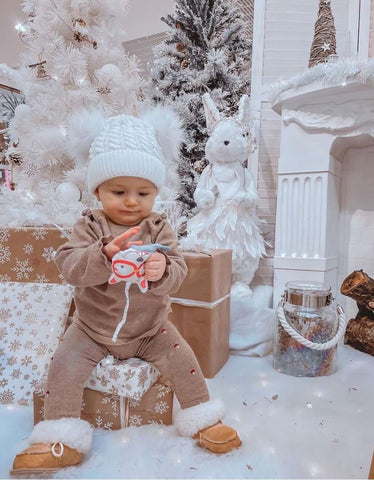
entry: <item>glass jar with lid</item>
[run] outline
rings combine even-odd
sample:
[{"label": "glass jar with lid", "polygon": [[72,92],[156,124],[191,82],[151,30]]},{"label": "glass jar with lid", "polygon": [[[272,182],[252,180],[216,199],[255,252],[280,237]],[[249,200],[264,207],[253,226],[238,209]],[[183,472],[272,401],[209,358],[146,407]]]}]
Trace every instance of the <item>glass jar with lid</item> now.
[{"label": "glass jar with lid", "polygon": [[274,342],[273,366],[279,372],[294,376],[301,376],[312,377],[333,374],[337,368],[337,346],[344,333],[346,325],[345,315],[340,306],[335,306],[332,297],[331,288],[321,282],[295,281],[286,283],[286,288],[277,310],[278,321],[276,327]]}]

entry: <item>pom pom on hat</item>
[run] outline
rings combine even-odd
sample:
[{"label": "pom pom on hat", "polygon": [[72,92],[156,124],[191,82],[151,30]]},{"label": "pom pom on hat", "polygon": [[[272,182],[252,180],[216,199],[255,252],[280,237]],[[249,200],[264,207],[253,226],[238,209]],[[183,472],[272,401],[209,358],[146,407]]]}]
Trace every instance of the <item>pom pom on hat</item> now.
[{"label": "pom pom on hat", "polygon": [[83,108],[76,111],[71,115],[68,126],[68,133],[66,145],[67,152],[78,164],[86,165],[90,147],[91,147],[92,143],[103,127],[105,123],[105,119],[102,112],[103,111]]},{"label": "pom pom on hat", "polygon": [[150,180],[158,189],[164,184],[166,173],[163,151],[157,140],[154,128],[147,122],[140,119],[122,114],[107,119],[102,129],[93,142],[89,152],[89,162],[87,180],[89,190],[93,193],[101,183],[112,178],[122,176],[138,177]]}]

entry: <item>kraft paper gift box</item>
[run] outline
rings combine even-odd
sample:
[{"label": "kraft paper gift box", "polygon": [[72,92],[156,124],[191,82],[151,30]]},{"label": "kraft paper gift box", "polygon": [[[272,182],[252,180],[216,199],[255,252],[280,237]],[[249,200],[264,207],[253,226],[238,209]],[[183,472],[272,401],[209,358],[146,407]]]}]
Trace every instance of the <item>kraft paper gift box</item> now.
[{"label": "kraft paper gift box", "polygon": [[[151,364],[135,357],[121,362],[108,355],[92,372],[85,384],[81,414],[81,418],[87,421],[97,428],[111,430],[154,423],[168,425],[172,423],[173,391],[168,381],[160,377],[158,370]],[[44,402],[45,376],[34,392],[34,425],[44,418]]]},{"label": "kraft paper gift box", "polygon": [[58,247],[67,241],[70,233],[69,229],[59,229],[55,227],[45,226],[39,227],[0,227],[0,281],[7,282],[27,282],[50,283],[63,283],[62,277],[53,261],[53,256]]},{"label": "kraft paper gift box", "polygon": [[[172,424],[173,393],[170,384],[162,379],[160,379],[142,396],[140,400],[109,393],[97,391],[86,388],[84,389],[81,418],[87,421],[96,428],[110,430],[114,430],[131,426],[139,426],[154,423],[168,425]],[[44,392],[37,389],[34,393],[34,425],[44,418]]]},{"label": "kraft paper gift box", "polygon": [[206,252],[182,252],[188,267],[188,274],[178,291],[171,296],[172,306],[172,312],[169,318],[192,348],[196,356],[205,377],[213,378],[226,362],[229,356],[230,299],[232,264],[232,251],[224,249],[213,249]]}]

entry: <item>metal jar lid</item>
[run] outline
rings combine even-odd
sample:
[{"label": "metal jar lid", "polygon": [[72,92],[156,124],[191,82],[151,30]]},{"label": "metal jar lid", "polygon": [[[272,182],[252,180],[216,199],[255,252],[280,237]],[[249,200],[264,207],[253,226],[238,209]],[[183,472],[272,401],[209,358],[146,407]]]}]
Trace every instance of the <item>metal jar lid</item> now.
[{"label": "metal jar lid", "polygon": [[293,305],[314,308],[322,308],[329,305],[332,300],[331,288],[322,283],[316,282],[288,282],[286,285],[286,289],[284,293],[284,301]]}]

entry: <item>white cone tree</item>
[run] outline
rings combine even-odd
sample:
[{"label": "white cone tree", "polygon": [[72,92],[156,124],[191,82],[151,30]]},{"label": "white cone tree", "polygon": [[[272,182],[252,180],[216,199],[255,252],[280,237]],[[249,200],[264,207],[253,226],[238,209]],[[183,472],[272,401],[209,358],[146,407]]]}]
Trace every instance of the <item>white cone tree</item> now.
[{"label": "white cone tree", "polygon": [[124,30],[127,0],[25,0],[22,5],[29,19],[19,27],[20,36],[26,48],[22,56],[19,71],[0,64],[0,73],[9,79],[9,83],[22,91],[25,98],[25,104],[18,106],[9,124],[10,147],[7,154],[14,167],[15,192],[4,187],[0,189],[1,202],[0,223],[11,225],[55,223],[72,224],[84,207],[92,206],[93,196],[87,193],[85,182],[89,148],[93,133],[104,118],[121,113],[137,115],[143,106],[142,97],[143,81],[140,76],[138,62],[124,51],[122,44],[126,35]]}]

